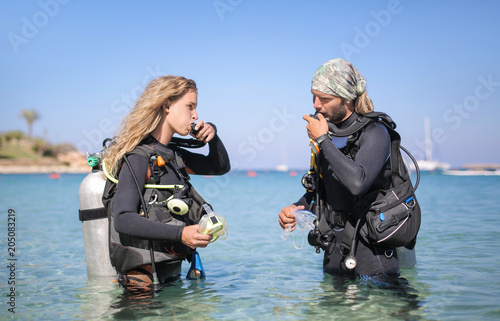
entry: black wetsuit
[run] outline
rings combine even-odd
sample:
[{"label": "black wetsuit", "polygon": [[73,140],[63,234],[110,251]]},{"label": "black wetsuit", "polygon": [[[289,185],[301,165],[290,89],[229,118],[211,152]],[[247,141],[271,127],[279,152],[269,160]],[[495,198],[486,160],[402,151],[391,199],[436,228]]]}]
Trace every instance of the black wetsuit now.
[{"label": "black wetsuit", "polygon": [[[331,210],[340,213],[346,213],[348,217],[357,197],[375,189],[387,187],[390,177],[390,137],[385,126],[379,123],[372,123],[364,130],[359,138],[359,149],[355,157],[354,161],[346,156],[341,150],[347,139],[335,137],[331,140],[325,140],[320,145],[321,151],[320,156],[320,171],[325,192],[325,200]],[[393,275],[399,273],[399,266],[396,255],[395,249],[375,247],[358,237],[356,253],[357,265],[354,271],[355,275]],[[347,271],[344,264],[345,253],[341,252],[344,230],[342,225],[330,222],[335,235],[332,245],[325,252],[323,265],[326,272],[333,273],[343,273]],[[308,192],[295,204],[308,207],[314,197],[314,193]],[[336,126],[341,129],[348,128],[360,116],[354,112],[348,119]]]},{"label": "black wetsuit", "polygon": [[[183,227],[165,224],[142,217],[138,214],[141,200],[129,169],[125,164],[122,168],[118,177],[119,181],[113,206],[113,211],[115,215],[114,226],[117,232],[142,239],[163,240],[181,242]],[[207,175],[221,175],[227,173],[230,169],[230,164],[227,152],[221,140],[217,135],[209,143],[209,154],[205,155],[194,153],[181,148],[177,149],[179,155],[184,160],[186,167],[196,174]],[[149,163],[146,158],[138,154],[133,154],[128,157],[140,187],[145,185]],[[186,181],[179,175],[176,162],[167,163],[166,174],[161,176],[160,184],[171,185],[177,184],[184,185]],[[166,160],[173,156],[174,152],[170,146],[162,144],[150,136],[141,143],[151,146]],[[144,187],[141,192],[144,193]]]}]

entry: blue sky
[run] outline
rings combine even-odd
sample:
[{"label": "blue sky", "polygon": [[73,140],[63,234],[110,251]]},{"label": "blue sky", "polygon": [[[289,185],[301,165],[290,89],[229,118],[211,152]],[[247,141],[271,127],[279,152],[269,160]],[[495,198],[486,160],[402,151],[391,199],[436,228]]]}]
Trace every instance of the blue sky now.
[{"label": "blue sky", "polygon": [[234,169],[271,168],[282,163],[294,168],[306,168],[309,163],[309,150],[303,115],[313,112],[310,84],[313,73],[325,61],[338,57],[351,61],[367,80],[367,90],[377,110],[387,112],[396,122],[405,145],[419,158],[423,157],[424,117],[430,117],[435,158],[458,167],[465,163],[481,162],[500,163],[499,133],[500,73],[500,24],[498,20],[500,1],[304,1],[196,0],[174,1],[109,1],[42,0],[38,1],[0,1],[0,104],[1,108],[0,131],[27,130],[26,122],[18,116],[22,109],[35,109],[43,116],[34,125],[34,135],[45,138],[52,143],[70,142],[83,151],[98,151],[103,138],[111,136],[148,81],[163,74],[181,75],[196,80],[199,91],[199,118],[215,123],[232,159]]}]

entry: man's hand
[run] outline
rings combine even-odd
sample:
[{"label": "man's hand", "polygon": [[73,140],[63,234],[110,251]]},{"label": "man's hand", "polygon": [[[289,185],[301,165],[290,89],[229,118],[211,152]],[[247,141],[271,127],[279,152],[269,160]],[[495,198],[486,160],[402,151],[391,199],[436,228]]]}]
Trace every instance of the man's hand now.
[{"label": "man's hand", "polygon": [[294,210],[300,210],[304,209],[304,206],[299,206],[291,205],[283,208],[279,214],[279,223],[281,227],[284,231],[287,225],[291,225],[291,230],[292,232],[295,228],[296,223],[295,216],[293,213]]},{"label": "man's hand", "polygon": [[304,114],[303,119],[307,121],[308,123],[306,126],[307,132],[310,139],[316,139],[321,136],[325,134],[328,134],[328,125],[327,121],[322,114],[318,113],[317,115],[318,119],[316,119],[313,117],[309,115],[305,115]]}]

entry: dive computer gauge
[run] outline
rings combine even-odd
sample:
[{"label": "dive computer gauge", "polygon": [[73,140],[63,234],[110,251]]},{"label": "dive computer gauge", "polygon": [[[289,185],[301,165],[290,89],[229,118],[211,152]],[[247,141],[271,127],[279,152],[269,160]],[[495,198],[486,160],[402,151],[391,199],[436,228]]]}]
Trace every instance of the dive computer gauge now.
[{"label": "dive computer gauge", "polygon": [[357,263],[357,261],[355,257],[350,255],[351,256],[347,256],[344,262],[347,269],[352,270],[356,267]]}]

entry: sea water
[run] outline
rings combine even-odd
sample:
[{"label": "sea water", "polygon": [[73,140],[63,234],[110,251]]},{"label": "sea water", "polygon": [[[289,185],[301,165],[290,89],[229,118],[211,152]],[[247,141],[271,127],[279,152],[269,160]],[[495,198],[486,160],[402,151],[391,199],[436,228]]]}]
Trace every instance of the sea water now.
[{"label": "sea water", "polygon": [[[112,278],[87,278],[81,223],[78,219],[78,188],[85,175],[63,173],[60,179],[49,179],[49,175],[0,175],[0,253],[0,315],[2,320],[303,320],[499,320],[500,313],[500,177],[458,177],[439,175],[423,175],[417,195],[422,207],[423,219],[416,249],[418,267],[401,271],[401,279],[391,282],[354,278],[350,279],[331,276],[322,272],[322,255],[306,244],[302,250],[294,249],[291,238],[283,242],[277,219],[281,208],[297,200],[303,192],[300,182],[302,172],[295,177],[283,172],[259,172],[251,178],[244,172],[236,172],[220,177],[193,177],[192,181],[199,191],[229,223],[229,237],[224,241],[218,241],[199,251],[207,277],[202,280],[186,280],[185,275],[189,267],[187,261],[183,266],[183,277],[153,294],[141,295],[125,292]],[[294,231],[296,242],[302,237],[299,231]]]}]

